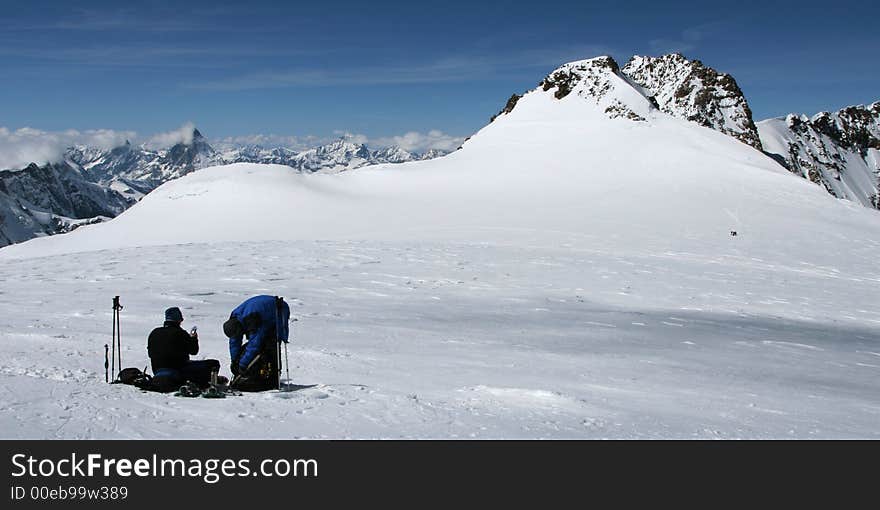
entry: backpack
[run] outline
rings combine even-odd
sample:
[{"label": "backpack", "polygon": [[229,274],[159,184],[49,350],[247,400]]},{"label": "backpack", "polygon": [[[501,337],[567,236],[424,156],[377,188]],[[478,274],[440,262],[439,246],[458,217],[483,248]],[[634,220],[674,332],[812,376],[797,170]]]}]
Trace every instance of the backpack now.
[{"label": "backpack", "polygon": [[126,368],[120,371],[117,377],[117,382],[124,384],[136,386],[141,389],[149,389],[152,378],[146,371],[146,366],[143,372],[139,368],[129,367],[131,368]]}]

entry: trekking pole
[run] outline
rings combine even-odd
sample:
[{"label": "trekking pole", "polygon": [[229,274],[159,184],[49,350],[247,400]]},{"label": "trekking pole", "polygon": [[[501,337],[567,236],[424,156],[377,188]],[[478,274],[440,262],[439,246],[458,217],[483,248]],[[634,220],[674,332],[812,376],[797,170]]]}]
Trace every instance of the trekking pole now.
[{"label": "trekking pole", "polygon": [[118,301],[118,296],[113,299],[113,316],[112,339],[111,344],[112,348],[111,361],[111,370],[114,374],[115,379],[115,371],[116,349],[116,327],[117,323],[116,318],[116,305]]},{"label": "trekking pole", "polygon": [[288,383],[289,384],[290,384],[289,363],[289,361],[287,343],[284,343],[285,368],[286,374],[286,379]]},{"label": "trekking pole", "polygon": [[123,308],[119,301],[119,296],[115,296],[113,300],[114,320],[114,350],[118,359],[113,359],[113,364],[114,381],[116,378],[115,362],[118,361],[118,368],[122,370],[121,355],[121,335],[120,316],[120,312]]},{"label": "trekking pole", "polygon": [[283,301],[283,297],[275,296],[275,325],[276,355],[277,383],[277,389],[281,391],[281,372],[280,368],[281,360],[281,345],[279,316]]},{"label": "trekking pole", "polygon": [[[285,366],[287,381],[289,385],[291,382],[289,371],[289,366],[288,347],[289,339],[288,342],[284,343]],[[292,321],[295,322],[299,319],[293,318]]]},{"label": "trekking pole", "polygon": [[105,344],[105,360],[104,364],[105,372],[105,382],[109,383],[109,348],[107,344]]}]

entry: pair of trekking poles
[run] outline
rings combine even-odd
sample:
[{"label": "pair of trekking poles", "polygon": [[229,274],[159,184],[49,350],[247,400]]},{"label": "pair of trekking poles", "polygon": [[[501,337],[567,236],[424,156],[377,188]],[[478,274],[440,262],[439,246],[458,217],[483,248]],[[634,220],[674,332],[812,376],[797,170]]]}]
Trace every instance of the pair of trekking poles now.
[{"label": "pair of trekking poles", "polygon": [[105,361],[104,365],[105,371],[105,382],[111,383],[108,370],[111,370],[114,375],[114,380],[111,382],[117,382],[117,378],[116,363],[118,358],[118,366],[120,370],[122,369],[121,356],[121,340],[120,317],[120,313],[123,307],[120,303],[120,297],[116,295],[113,299],[113,317],[112,340],[112,358],[110,355],[110,350],[107,344],[105,344]]}]

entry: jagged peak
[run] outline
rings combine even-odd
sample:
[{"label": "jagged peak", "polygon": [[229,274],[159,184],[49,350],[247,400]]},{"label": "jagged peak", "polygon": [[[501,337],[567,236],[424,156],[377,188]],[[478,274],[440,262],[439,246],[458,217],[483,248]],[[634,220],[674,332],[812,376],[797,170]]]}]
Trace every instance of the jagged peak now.
[{"label": "jagged peak", "polygon": [[803,134],[810,130],[830,138],[836,145],[852,150],[860,151],[871,148],[880,150],[880,101],[865,105],[853,105],[842,108],[834,112],[821,111],[811,116],[800,114],[790,114],[785,117],[785,123],[790,130],[795,133]]},{"label": "jagged peak", "polygon": [[[595,103],[608,118],[623,118],[635,121],[645,121],[651,110],[656,106],[622,74],[618,63],[611,56],[600,56],[594,58],[570,62],[562,65],[547,76],[539,85],[539,90],[552,93],[556,99],[561,100],[572,94]],[[513,110],[519,98],[515,95],[510,98],[502,113],[507,113]]]},{"label": "jagged peak", "polygon": [[367,148],[364,143],[356,143],[344,137],[341,137],[333,141],[314,148],[313,150],[320,152],[328,152],[349,151],[356,152]]},{"label": "jagged peak", "polygon": [[621,71],[655,98],[661,110],[671,115],[701,124],[729,135],[761,151],[762,147],[749,105],[742,91],[732,76],[704,65],[700,60],[689,59],[679,52],[654,57],[637,55],[631,58]]}]

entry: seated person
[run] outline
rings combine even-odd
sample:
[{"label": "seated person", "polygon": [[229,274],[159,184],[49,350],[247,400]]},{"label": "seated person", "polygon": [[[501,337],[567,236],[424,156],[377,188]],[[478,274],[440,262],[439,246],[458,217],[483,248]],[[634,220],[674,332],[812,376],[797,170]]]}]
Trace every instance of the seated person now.
[{"label": "seated person", "polygon": [[[260,295],[249,298],[233,310],[228,321],[223,326],[224,334],[228,337],[231,361],[231,370],[235,376],[231,386],[242,391],[262,391],[277,388],[281,366],[278,354],[278,341],[288,342],[290,310],[288,304],[281,299],[273,296]],[[245,335],[248,341],[242,344]]]},{"label": "seated person", "polygon": [[157,387],[162,391],[173,391],[185,382],[190,381],[202,388],[209,386],[212,372],[219,372],[220,364],[218,360],[210,359],[195,361],[190,361],[189,356],[197,354],[199,349],[197,332],[188,333],[180,327],[184,319],[179,308],[173,307],[165,310],[165,321],[163,326],[154,329],[149,335],[147,348],[153,372],[153,385]]}]

